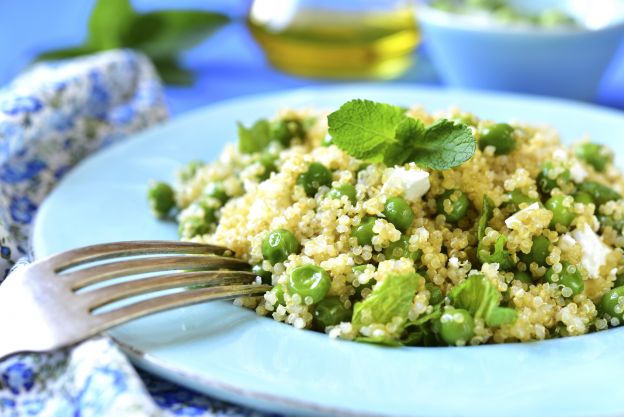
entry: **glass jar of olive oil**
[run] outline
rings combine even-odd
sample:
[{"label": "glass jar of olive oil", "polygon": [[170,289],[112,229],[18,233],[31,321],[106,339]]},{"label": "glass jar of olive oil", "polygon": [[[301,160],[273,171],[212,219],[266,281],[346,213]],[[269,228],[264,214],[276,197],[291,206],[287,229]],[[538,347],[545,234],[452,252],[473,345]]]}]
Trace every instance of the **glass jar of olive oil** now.
[{"label": "glass jar of olive oil", "polygon": [[264,50],[270,62],[279,69],[296,75],[329,78],[367,78],[388,79],[402,74],[411,64],[413,51],[419,42],[419,36],[414,16],[414,8],[411,0],[255,0],[250,9],[248,24],[254,37]]}]

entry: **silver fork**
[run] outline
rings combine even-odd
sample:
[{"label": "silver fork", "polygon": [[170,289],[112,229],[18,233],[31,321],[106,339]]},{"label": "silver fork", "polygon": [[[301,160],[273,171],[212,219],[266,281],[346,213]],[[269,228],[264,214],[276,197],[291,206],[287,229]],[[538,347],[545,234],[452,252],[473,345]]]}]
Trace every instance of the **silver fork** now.
[{"label": "silver fork", "polygon": [[[95,245],[67,251],[36,262],[11,274],[0,287],[0,359],[19,352],[41,352],[69,346],[112,327],[149,314],[177,307],[208,301],[260,295],[272,287],[255,283],[256,275],[250,272],[248,263],[230,256],[228,249],[219,246],[182,242],[160,241],[131,241]],[[180,287],[182,291],[149,298],[103,312],[93,311],[103,306],[132,296]],[[177,271],[92,288],[92,284],[104,284],[110,279],[146,273]],[[94,265],[87,264],[116,258],[128,258]]]}]

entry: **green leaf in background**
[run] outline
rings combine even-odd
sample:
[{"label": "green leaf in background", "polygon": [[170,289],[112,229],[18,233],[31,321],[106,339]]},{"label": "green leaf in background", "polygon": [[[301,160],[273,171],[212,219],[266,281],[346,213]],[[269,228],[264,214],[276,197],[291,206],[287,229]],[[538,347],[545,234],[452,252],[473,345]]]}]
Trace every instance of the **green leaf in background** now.
[{"label": "green leaf in background", "polygon": [[229,22],[229,18],[221,14],[197,10],[164,10],[140,14],[135,12],[129,0],[98,0],[91,13],[88,24],[88,38],[81,46],[44,52],[35,58],[35,61],[63,59],[70,58],[116,48],[133,48],[146,54],[153,62],[161,77],[165,83],[183,85],[192,84],[194,80],[193,74],[179,65],[178,58],[179,53],[198,44],[223,25]]},{"label": "green leaf in background", "polygon": [[94,49],[87,46],[78,46],[78,47],[62,49],[55,50],[43,53],[38,56],[36,60],[56,60],[72,58],[96,52]]},{"label": "green leaf in background", "polygon": [[175,58],[166,58],[164,57],[153,60],[154,64],[158,71],[161,78],[166,84],[175,85],[192,85],[195,79],[194,73],[182,67],[181,67]]},{"label": "green leaf in background", "polygon": [[86,44],[95,50],[104,50],[117,48],[125,46],[122,41],[123,36],[131,27],[135,14],[129,0],[98,0],[93,9],[88,22],[89,34]]},{"label": "green leaf in background", "polygon": [[128,30],[124,32],[123,39],[124,46],[138,49],[154,59],[161,57],[169,57],[198,44],[223,25],[230,21],[227,17],[220,14],[201,11],[163,10],[143,14],[136,16]]}]

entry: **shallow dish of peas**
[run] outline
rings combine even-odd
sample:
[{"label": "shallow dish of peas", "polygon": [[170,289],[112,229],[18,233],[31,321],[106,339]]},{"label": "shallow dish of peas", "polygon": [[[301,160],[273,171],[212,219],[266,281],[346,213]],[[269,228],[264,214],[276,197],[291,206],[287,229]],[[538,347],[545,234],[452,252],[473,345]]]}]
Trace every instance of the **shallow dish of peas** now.
[{"label": "shallow dish of peas", "polygon": [[[176,239],[219,242],[249,263],[258,280],[274,287],[262,297],[241,301],[243,307],[227,302],[205,303],[145,318],[116,328],[110,333],[124,350],[141,367],[205,393],[255,408],[289,415],[446,416],[616,416],[624,414],[619,397],[623,360],[621,315],[621,218],[619,214],[622,157],[614,132],[624,131],[622,115],[590,106],[554,100],[385,85],[314,89],[239,99],[189,114],[96,155],[69,174],[40,209],[33,236],[35,256],[41,257],[79,246],[115,240]],[[374,122],[374,137],[362,133],[364,121]],[[149,202],[158,216],[149,216]],[[384,114],[381,124],[374,115]]]}]

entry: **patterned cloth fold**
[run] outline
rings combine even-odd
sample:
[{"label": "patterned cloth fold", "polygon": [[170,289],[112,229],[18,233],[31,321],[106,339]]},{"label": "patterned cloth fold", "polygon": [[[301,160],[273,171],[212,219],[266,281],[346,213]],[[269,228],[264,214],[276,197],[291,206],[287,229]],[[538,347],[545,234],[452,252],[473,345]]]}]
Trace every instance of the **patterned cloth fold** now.
[{"label": "patterned cloth fold", "polygon": [[[28,262],[29,250],[28,238],[33,218],[40,203],[66,172],[87,155],[130,134],[166,120],[167,114],[160,82],[151,63],[144,56],[121,49],[64,62],[37,65],[0,91],[0,284],[13,265],[16,269]],[[118,348],[108,338],[98,337],[85,342],[73,348],[51,353],[17,355],[0,362],[0,416],[93,417],[156,417],[176,415],[193,416],[214,415],[247,416],[260,414],[221,402],[182,388],[148,374],[138,374]]]}]

